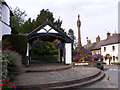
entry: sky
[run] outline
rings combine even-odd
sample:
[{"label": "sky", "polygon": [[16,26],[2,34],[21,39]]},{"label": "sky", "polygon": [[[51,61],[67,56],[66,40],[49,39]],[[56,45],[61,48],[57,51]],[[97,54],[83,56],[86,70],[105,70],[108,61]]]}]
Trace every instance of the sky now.
[{"label": "sky", "polygon": [[88,37],[89,40],[91,40],[91,42],[95,42],[97,36],[99,35],[101,39],[102,40],[107,38],[106,34],[109,30],[110,33],[115,33],[115,30],[118,34],[118,4],[119,0],[5,0],[10,7],[12,7],[12,9],[15,9],[15,7],[19,7],[21,11],[26,11],[27,16],[26,19],[26,20],[29,18],[35,19],[42,9],[49,9],[50,12],[53,12],[53,16],[54,16],[56,20],[60,17],[60,18],[62,21],[62,28],[64,28],[66,32],[70,29],[73,29],[76,37],[77,39],[77,24],[78,14],[80,14],[81,28],[81,39],[82,45],[88,44],[87,43],[86,37]]}]

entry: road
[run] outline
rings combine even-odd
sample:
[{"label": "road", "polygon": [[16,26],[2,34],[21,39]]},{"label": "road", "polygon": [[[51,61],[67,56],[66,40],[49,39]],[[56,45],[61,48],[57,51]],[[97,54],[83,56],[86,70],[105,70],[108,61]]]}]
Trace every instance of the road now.
[{"label": "road", "polygon": [[[106,65],[104,67],[104,72],[108,75],[106,76],[110,76],[108,77],[110,78],[106,77],[102,80],[92,85],[85,87],[86,88],[114,88],[115,90],[120,90],[120,70],[120,66],[114,65],[108,65],[110,66]],[[118,88],[119,88],[119,89],[118,89]]]},{"label": "road", "polygon": [[120,66],[115,65],[111,65],[109,66],[104,66],[105,68],[105,72],[107,72],[107,73],[110,77],[110,78],[112,85],[120,89],[120,82],[119,84],[120,80]]}]

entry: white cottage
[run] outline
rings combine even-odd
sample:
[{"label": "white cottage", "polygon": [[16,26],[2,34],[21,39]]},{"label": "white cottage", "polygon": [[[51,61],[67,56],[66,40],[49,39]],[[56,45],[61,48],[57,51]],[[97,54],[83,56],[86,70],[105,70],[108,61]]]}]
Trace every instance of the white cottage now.
[{"label": "white cottage", "polygon": [[100,54],[104,56],[104,63],[105,61],[107,65],[109,65],[113,62],[120,62],[120,33],[115,33],[111,35],[112,34],[108,32],[107,34],[107,38],[103,40],[100,40],[100,39],[99,35],[96,39],[96,42],[92,43],[91,42],[90,40],[87,40],[88,44],[87,42],[87,45],[84,45],[85,48],[90,49],[93,55],[96,54]]},{"label": "white cottage", "polygon": [[[101,54],[106,57],[106,56],[109,57],[109,60],[108,58],[104,59],[104,62],[108,63],[106,64],[109,65],[113,62],[120,62],[120,54],[119,56],[120,52],[120,34],[114,33],[116,34],[110,35],[110,32],[109,35],[107,39],[105,41],[104,45],[101,46]],[[111,57],[112,58],[110,58],[110,57]]]},{"label": "white cottage", "polygon": [[11,12],[9,7],[5,1],[3,0],[1,0],[0,3],[0,42],[2,40],[2,36],[6,34],[11,34],[10,21],[10,17],[12,14],[12,12]]}]

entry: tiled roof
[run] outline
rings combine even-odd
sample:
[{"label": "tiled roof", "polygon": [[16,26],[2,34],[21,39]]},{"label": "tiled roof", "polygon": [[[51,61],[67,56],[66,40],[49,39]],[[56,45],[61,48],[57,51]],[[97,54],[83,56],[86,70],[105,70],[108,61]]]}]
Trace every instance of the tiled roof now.
[{"label": "tiled roof", "polygon": [[100,40],[102,41],[97,42],[93,49],[93,50],[100,49],[103,44],[104,46],[105,40]]},{"label": "tiled roof", "polygon": [[120,34],[115,34],[111,36],[104,40],[98,41],[100,42],[96,42],[89,44],[85,45],[82,47],[92,50],[97,50],[101,49],[101,46],[113,44],[120,43]]},{"label": "tiled roof", "polygon": [[120,43],[120,34],[116,34],[118,35],[111,36],[105,40],[104,44],[102,45],[108,45],[113,44]]},{"label": "tiled roof", "polygon": [[96,42],[89,44],[83,46],[84,48],[92,50],[96,45]]}]

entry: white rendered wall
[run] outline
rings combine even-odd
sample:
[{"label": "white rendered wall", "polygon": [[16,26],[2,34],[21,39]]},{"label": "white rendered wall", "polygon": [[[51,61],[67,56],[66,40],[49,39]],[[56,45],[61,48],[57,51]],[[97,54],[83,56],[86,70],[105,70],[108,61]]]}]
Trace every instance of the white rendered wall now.
[{"label": "white rendered wall", "polygon": [[2,39],[2,22],[0,20],[0,42]]},{"label": "white rendered wall", "polygon": [[2,8],[2,21],[6,23],[8,25],[10,25],[10,12],[9,8],[5,5],[3,3]]},{"label": "white rendered wall", "polygon": [[2,34],[2,21],[1,23],[2,17],[2,2],[0,2],[0,40],[1,42]]},{"label": "white rendered wall", "polygon": [[118,49],[118,62],[120,62],[120,44],[119,42]]},{"label": "white rendered wall", "polygon": [[0,21],[2,18],[2,2],[0,2]]},{"label": "white rendered wall", "polygon": [[0,2],[0,13],[1,17],[0,22],[0,42],[2,40],[2,36],[6,34],[11,34],[11,29],[9,25],[10,25],[10,11],[8,7]]},{"label": "white rendered wall", "polygon": [[[101,52],[104,57],[106,54],[110,54],[112,56],[118,56],[118,44],[112,44],[110,45],[102,46],[101,48]],[[112,47],[113,46],[115,46],[115,50],[113,52]],[[106,52],[104,52],[104,47],[106,47]]]},{"label": "white rendered wall", "polygon": [[65,46],[65,63],[67,64],[71,64],[72,62],[72,49],[71,45],[72,47],[71,43],[66,43]]},{"label": "white rendered wall", "polygon": [[26,56],[30,56],[29,55],[30,46],[28,42],[27,45],[27,51]]},{"label": "white rendered wall", "polygon": [[[101,53],[104,57],[107,53],[108,54],[111,56],[114,57],[112,56],[118,57],[118,61],[115,57],[115,61],[113,61],[113,58],[112,58],[111,62],[120,62],[120,54],[119,56],[120,48],[120,43],[118,44],[114,44],[103,46],[101,48]],[[113,46],[115,46],[115,50],[113,52],[112,47]],[[107,63],[110,61],[107,60],[103,60]],[[104,53],[104,47],[106,47],[106,51]]]},{"label": "white rendered wall", "polygon": [[0,42],[2,40],[2,36],[7,34],[11,34],[11,28],[0,21],[0,31],[1,29],[0,34],[1,34],[0,37]]}]

